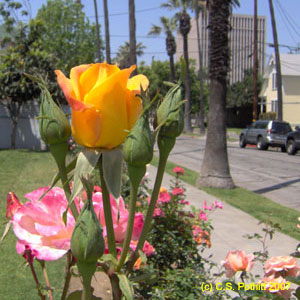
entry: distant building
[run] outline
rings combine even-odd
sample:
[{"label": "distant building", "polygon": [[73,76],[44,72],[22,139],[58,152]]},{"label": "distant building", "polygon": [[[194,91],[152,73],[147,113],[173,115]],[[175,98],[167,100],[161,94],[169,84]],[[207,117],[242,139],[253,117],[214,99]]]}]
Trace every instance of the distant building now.
[{"label": "distant building", "polygon": [[[281,53],[280,56],[281,64],[282,82],[283,104],[283,119],[293,125],[300,125],[300,54],[285,54]],[[266,112],[275,112],[277,115],[278,109],[277,89],[276,74],[275,57],[273,54],[270,58],[264,74],[264,82],[260,96],[263,100],[262,103],[266,108]]]},{"label": "distant building", "polygon": [[[230,41],[231,59],[230,72],[229,77],[230,83],[234,83],[243,80],[244,75],[244,71],[253,68],[253,53],[254,21],[254,17],[250,15],[233,14],[230,18],[231,30],[229,36]],[[208,21],[209,17],[208,13],[200,13],[199,22],[201,48],[203,55],[203,66],[208,69],[209,61],[209,38]],[[266,17],[262,16],[258,16],[258,52],[259,72],[264,73],[265,60],[266,24]],[[191,23],[192,27],[188,37],[189,57],[196,60],[198,66],[199,66],[198,57],[197,35],[196,26],[196,20],[192,18]],[[183,53],[183,39],[178,31],[176,38],[177,46],[176,60],[178,61]]]}]

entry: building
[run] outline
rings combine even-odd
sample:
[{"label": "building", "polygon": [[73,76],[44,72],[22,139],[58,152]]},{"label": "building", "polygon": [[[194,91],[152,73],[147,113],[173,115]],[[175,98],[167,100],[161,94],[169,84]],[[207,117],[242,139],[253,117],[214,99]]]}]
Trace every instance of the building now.
[{"label": "building", "polygon": [[[283,119],[293,125],[300,125],[300,54],[280,54],[282,82],[283,106]],[[265,106],[267,112],[273,112],[277,113],[278,108],[276,74],[275,57],[273,54],[270,58],[264,74],[264,82],[262,90],[260,96],[263,100],[262,102]]]},{"label": "building", "polygon": [[[253,50],[254,28],[254,17],[250,15],[233,14],[230,18],[231,30],[229,36],[230,41],[231,59],[230,73],[229,76],[230,83],[232,83],[243,80],[244,71],[251,69],[253,66]],[[202,12],[199,17],[200,36],[201,48],[203,55],[203,66],[208,69],[209,60],[208,53],[209,55],[209,50],[208,13]],[[265,65],[266,37],[266,17],[262,16],[258,16],[258,20],[257,24],[258,28],[258,53],[259,71],[263,74]],[[191,30],[188,36],[189,57],[196,60],[198,66],[199,66],[198,55],[196,20],[192,18],[191,23]],[[183,39],[178,31],[176,38],[177,46],[176,60],[178,61],[183,54]]]}]

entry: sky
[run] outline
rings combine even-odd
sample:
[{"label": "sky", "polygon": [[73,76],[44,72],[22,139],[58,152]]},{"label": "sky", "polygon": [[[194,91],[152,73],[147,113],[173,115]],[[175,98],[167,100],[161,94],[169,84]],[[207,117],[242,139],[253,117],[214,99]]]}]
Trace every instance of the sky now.
[{"label": "sky", "polygon": [[[153,23],[159,25],[161,16],[171,17],[175,12],[160,8],[160,4],[164,2],[163,0],[135,0],[136,18],[136,30],[137,42],[142,42],[146,47],[144,55],[137,61],[145,61],[148,65],[152,59],[159,60],[168,60],[165,49],[165,38],[163,34],[159,37],[148,37],[147,35]],[[279,45],[286,45],[279,48],[281,53],[290,53],[290,48],[284,46],[295,47],[293,49],[300,47],[300,20],[299,16],[300,10],[300,0],[273,0],[273,2],[277,24]],[[108,4],[111,39],[111,48],[113,58],[119,47],[129,40],[128,0],[108,0]],[[267,20],[267,33],[266,43],[273,43],[272,31],[268,0],[257,0],[258,4],[258,15],[266,16]],[[240,0],[240,8],[234,8],[234,13],[253,15],[254,9],[254,0]],[[95,21],[94,4],[94,0],[81,0],[86,14],[93,23]],[[98,7],[99,21],[101,25],[101,34],[104,41],[103,0],[97,0]],[[48,0],[29,0],[31,5],[33,18],[37,11]],[[266,62],[273,52],[273,48],[266,46]]]}]

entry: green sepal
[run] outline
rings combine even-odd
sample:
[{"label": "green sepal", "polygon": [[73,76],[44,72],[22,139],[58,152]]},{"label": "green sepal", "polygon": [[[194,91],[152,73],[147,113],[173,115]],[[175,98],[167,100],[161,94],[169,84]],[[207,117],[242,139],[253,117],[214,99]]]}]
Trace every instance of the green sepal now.
[{"label": "green sepal", "polygon": [[133,300],[134,298],[134,292],[133,287],[131,283],[125,274],[119,274],[119,273],[117,274],[119,281],[119,285],[125,299],[128,300]]},{"label": "green sepal", "polygon": [[69,207],[77,195],[81,192],[83,188],[83,184],[81,178],[85,178],[89,177],[97,165],[99,159],[101,154],[102,153],[100,149],[85,148],[84,147],[80,153],[79,153],[76,164],[74,176],[74,183],[72,193],[69,204]]},{"label": "green sepal", "polygon": [[102,154],[102,158],[103,176],[106,184],[109,191],[114,197],[116,200],[119,198],[121,189],[121,182],[122,164],[123,158],[122,151],[121,147],[118,147],[108,151],[104,151]]}]

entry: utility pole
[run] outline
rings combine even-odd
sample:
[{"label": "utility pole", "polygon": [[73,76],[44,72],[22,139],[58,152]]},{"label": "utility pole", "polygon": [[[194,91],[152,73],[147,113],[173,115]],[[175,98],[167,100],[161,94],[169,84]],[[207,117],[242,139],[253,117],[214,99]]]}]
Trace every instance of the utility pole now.
[{"label": "utility pole", "polygon": [[258,53],[257,40],[257,0],[254,0],[254,45],[253,58],[254,62],[253,67],[253,80],[254,90],[253,109],[253,121],[256,121],[258,116],[257,117],[258,111],[257,112],[258,101],[258,90],[257,86],[258,68],[258,58],[257,51]]},{"label": "utility pole", "polygon": [[109,20],[108,9],[108,5],[107,0],[103,0],[104,7],[105,23],[105,40],[106,58],[106,62],[109,64],[111,64],[110,47],[110,43],[109,26]]},{"label": "utility pole", "polygon": [[277,92],[278,110],[277,115],[277,119],[280,121],[284,120],[283,119],[283,106],[282,85],[281,68],[280,57],[277,34],[276,24],[274,11],[273,4],[272,0],[269,0],[269,4],[271,19],[273,35],[274,48],[275,52],[275,58],[276,72]]},{"label": "utility pole", "polygon": [[97,0],[94,0],[94,6],[96,22],[96,37],[97,53],[97,62],[99,62],[101,61],[101,57],[100,40],[100,34],[98,18],[98,17]]}]

